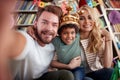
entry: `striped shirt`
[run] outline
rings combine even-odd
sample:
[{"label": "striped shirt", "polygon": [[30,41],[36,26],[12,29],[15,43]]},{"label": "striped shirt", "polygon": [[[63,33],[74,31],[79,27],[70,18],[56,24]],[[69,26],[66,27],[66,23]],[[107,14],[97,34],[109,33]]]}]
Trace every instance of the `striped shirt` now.
[{"label": "striped shirt", "polygon": [[[82,49],[83,49],[81,55],[82,53],[81,57],[82,55],[82,60],[84,63],[85,61],[87,65],[85,66],[87,71],[88,72],[92,70],[93,71],[103,68],[102,63],[101,65],[102,61],[100,60],[103,60],[103,52],[102,51],[98,53],[89,53],[87,50],[87,48],[89,40],[87,39],[83,39],[85,40],[80,40],[81,45]],[[89,68],[88,69],[88,67],[89,67]],[[89,69],[91,70],[88,70]]]}]

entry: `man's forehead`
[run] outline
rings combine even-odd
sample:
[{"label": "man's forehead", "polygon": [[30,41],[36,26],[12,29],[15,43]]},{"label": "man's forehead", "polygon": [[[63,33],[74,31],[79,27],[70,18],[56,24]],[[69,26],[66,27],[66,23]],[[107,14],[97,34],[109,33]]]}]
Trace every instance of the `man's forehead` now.
[{"label": "man's forehead", "polygon": [[50,22],[59,23],[59,19],[58,16],[50,12],[43,12],[39,18],[38,20],[46,21]]},{"label": "man's forehead", "polygon": [[42,21],[47,22],[54,23],[58,24],[59,22],[60,21],[56,21],[52,20],[54,21],[47,19],[41,19]]}]

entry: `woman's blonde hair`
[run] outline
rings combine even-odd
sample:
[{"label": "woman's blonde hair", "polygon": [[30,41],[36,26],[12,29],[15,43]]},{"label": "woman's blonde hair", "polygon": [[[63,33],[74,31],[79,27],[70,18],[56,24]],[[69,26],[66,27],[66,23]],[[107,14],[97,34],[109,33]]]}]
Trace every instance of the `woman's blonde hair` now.
[{"label": "woman's blonde hair", "polygon": [[94,8],[89,7],[88,5],[83,5],[85,6],[80,7],[79,11],[79,15],[80,15],[85,13],[81,11],[87,10],[91,17],[94,22],[94,25],[92,31],[90,33],[89,37],[89,41],[88,45],[87,50],[88,51],[91,53],[95,53],[101,50],[102,48],[102,41],[100,29],[101,28],[99,16],[98,17],[97,12],[95,12]]}]

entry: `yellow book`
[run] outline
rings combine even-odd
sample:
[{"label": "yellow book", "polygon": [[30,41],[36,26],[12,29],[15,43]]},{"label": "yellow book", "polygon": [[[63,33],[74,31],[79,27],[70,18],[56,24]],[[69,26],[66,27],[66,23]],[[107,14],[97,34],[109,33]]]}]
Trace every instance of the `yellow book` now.
[{"label": "yellow book", "polygon": [[22,15],[19,19],[17,23],[19,25],[20,25],[22,21],[25,16],[25,14],[22,14]]},{"label": "yellow book", "polygon": [[30,18],[28,22],[28,24],[32,24],[32,22],[34,18],[36,15],[35,14],[31,14]]}]

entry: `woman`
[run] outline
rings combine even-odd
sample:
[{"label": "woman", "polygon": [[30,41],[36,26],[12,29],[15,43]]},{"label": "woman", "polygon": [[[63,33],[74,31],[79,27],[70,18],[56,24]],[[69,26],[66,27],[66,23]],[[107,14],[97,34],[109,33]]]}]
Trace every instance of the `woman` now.
[{"label": "woman", "polygon": [[80,17],[80,21],[79,19],[80,25],[80,45],[82,49],[81,57],[84,63],[85,68],[86,76],[91,78],[95,80],[109,80],[113,71],[111,68],[112,60],[113,56],[112,45],[112,40],[108,31],[104,29],[100,29],[101,27],[101,25],[99,23],[99,19],[97,15],[94,11],[94,9],[89,7],[90,6],[85,5],[81,7],[78,12]]}]

